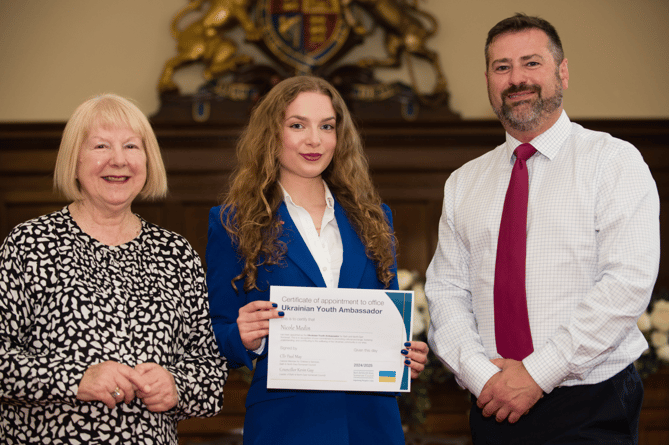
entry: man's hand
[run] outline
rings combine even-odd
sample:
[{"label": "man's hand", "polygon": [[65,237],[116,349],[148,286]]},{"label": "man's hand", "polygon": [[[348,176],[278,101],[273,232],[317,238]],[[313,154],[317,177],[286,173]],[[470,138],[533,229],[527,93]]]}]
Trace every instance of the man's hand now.
[{"label": "man's hand", "polygon": [[498,423],[508,419],[509,423],[515,423],[543,396],[543,392],[526,370],[522,362],[511,359],[493,359],[491,362],[503,370],[491,377],[485,385],[477,401],[477,406],[482,409],[485,417],[495,416]]}]

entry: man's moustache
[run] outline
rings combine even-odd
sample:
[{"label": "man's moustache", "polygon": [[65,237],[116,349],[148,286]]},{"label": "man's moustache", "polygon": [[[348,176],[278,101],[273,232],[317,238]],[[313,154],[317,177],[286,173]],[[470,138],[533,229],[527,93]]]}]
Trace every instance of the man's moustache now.
[{"label": "man's moustache", "polygon": [[508,98],[509,95],[521,92],[527,91],[531,91],[536,92],[539,96],[541,92],[541,87],[537,85],[524,85],[516,86],[514,85],[505,90],[504,90],[502,94],[503,98]]}]

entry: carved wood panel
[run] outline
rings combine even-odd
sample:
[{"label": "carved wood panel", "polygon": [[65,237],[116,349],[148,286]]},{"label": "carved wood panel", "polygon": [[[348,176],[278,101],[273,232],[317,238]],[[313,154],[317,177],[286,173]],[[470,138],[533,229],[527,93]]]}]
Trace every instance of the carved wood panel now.
[{"label": "carved wood panel", "polygon": [[[383,199],[393,209],[395,230],[399,241],[398,262],[400,267],[425,272],[437,245],[437,226],[441,211],[443,185],[449,174],[461,165],[493,148],[504,140],[503,130],[496,121],[468,121],[434,124],[387,125],[370,123],[362,128],[373,177]],[[170,191],[167,199],[159,202],[137,202],[132,209],[148,220],[184,235],[204,260],[209,208],[217,204],[234,164],[234,145],[240,127],[219,125],[179,125],[157,124],[155,128],[167,167]],[[0,124],[0,238],[4,238],[16,224],[60,208],[67,203],[52,193],[52,171],[64,124]],[[590,121],[581,123],[588,128],[609,132],[636,145],[649,165],[657,184],[663,210],[669,200],[669,121]],[[663,444],[669,442],[669,394],[669,371],[665,368],[662,373],[649,377],[641,420],[640,444]],[[226,403],[222,414],[212,419],[196,419],[185,421],[180,428],[183,437],[197,440],[220,436],[223,432],[242,426],[246,385],[234,371],[226,389]],[[468,433],[466,392],[459,390],[452,381],[432,395],[432,406],[425,428],[429,432],[455,437]],[[662,249],[660,272],[656,288],[669,288],[669,249]],[[664,212],[660,216],[662,233],[669,233],[669,216]]]}]

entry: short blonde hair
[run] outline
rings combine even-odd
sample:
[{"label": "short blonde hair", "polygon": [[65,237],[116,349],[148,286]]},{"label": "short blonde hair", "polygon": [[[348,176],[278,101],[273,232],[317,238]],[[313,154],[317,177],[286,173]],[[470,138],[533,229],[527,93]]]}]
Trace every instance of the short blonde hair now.
[{"label": "short blonde hair", "polygon": [[146,153],[147,161],[147,179],[139,195],[143,199],[156,199],[164,197],[167,192],[167,179],[164,165],[157,140],[152,128],[146,117],[137,106],[127,99],[117,95],[108,93],[92,97],[78,107],[66,124],[57,156],[54,174],[54,189],[62,194],[65,198],[76,201],[83,199],[78,181],[76,177],[76,172],[80,150],[94,124],[114,128],[128,128],[141,136]]}]

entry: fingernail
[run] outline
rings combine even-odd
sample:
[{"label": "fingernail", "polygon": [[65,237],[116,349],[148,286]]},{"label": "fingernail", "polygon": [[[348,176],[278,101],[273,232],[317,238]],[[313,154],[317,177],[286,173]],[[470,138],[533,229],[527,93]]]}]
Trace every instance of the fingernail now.
[{"label": "fingernail", "polygon": [[409,342],[407,342],[403,345],[406,347],[410,347],[411,345],[411,343]]},{"label": "fingernail", "polygon": [[408,360],[406,360],[403,362],[407,365],[410,365],[411,363],[411,361],[407,359]]},{"label": "fingernail", "polygon": [[284,312],[283,311],[279,311],[281,312],[278,312],[278,315],[282,317],[284,316]]},{"label": "fingernail", "polygon": [[407,355],[408,353],[408,351],[403,349],[402,351],[401,349],[401,353],[404,355]]},{"label": "fingernail", "polygon": [[278,304],[274,303],[272,303],[272,307],[276,308],[277,306],[278,308]]}]

